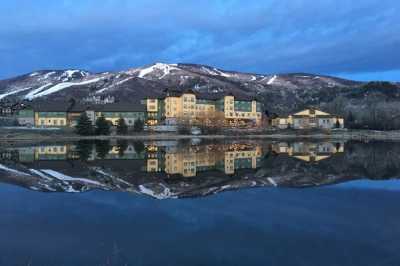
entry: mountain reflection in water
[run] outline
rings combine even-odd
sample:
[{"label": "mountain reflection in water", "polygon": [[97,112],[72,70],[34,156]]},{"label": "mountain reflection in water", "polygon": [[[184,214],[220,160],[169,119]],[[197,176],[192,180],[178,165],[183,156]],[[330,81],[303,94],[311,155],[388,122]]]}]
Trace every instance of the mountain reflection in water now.
[{"label": "mountain reflection in water", "polygon": [[399,172],[400,145],[396,143],[368,143],[332,141],[277,141],[273,142],[253,141],[243,141],[221,142],[193,140],[189,141],[159,141],[145,142],[120,140],[110,141],[81,141],[77,142],[15,147],[5,147],[0,150],[0,181],[44,192],[82,192],[95,189],[133,192],[148,195],[159,199],[203,196],[229,190],[253,187],[309,187],[332,184],[365,178],[374,179],[383,179],[398,178]]}]

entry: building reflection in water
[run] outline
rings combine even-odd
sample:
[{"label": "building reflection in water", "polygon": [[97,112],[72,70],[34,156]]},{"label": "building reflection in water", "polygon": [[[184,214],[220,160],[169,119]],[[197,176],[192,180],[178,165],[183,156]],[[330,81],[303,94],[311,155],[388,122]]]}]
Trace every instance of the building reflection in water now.
[{"label": "building reflection in water", "polygon": [[93,161],[105,160],[105,165],[107,160],[138,160],[143,161],[142,171],[153,173],[164,173],[170,175],[180,175],[184,177],[194,177],[200,172],[211,170],[217,170],[223,172],[228,175],[234,174],[236,170],[243,169],[255,169],[259,167],[262,161],[263,155],[262,146],[255,144],[227,144],[189,145],[179,145],[175,142],[165,144],[149,143],[145,145],[142,142],[109,144],[109,142],[98,142],[95,144],[83,141],[76,144],[47,145],[14,149],[1,154],[8,159],[14,158],[21,163],[28,163],[36,161],[74,160]]},{"label": "building reflection in water", "polygon": [[60,144],[18,148],[10,149],[1,153],[3,160],[14,160],[24,164],[37,161],[72,161],[77,160],[91,162],[97,161],[107,166],[107,160],[126,160],[128,164],[130,160],[136,160],[141,166],[141,171],[152,173],[164,173],[168,175],[179,175],[185,177],[194,177],[202,172],[209,171],[219,171],[229,175],[234,175],[237,170],[244,169],[256,169],[261,167],[262,161],[267,152],[278,155],[285,155],[299,159],[306,162],[317,162],[328,158],[335,154],[344,153],[344,142],[319,142],[315,143],[305,142],[279,142],[267,144],[263,143],[259,144],[255,143],[250,144],[242,143],[220,144],[203,144],[195,145],[170,142],[149,143],[120,141],[115,142],[99,141],[95,143],[87,141],[81,141],[73,144]]},{"label": "building reflection in water", "polygon": [[344,142],[318,142],[314,143],[306,142],[295,142],[291,143],[285,142],[280,142],[271,144],[270,148],[273,153],[278,154],[283,154],[308,162],[316,162],[330,158],[333,154],[344,153],[344,149],[345,145]]}]

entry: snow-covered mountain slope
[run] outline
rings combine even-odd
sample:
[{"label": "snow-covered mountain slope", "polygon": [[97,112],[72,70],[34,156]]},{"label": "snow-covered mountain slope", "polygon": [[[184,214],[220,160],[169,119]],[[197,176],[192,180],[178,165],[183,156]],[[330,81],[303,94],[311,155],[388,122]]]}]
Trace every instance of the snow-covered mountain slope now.
[{"label": "snow-covered mountain slope", "polygon": [[283,113],[294,111],[307,105],[326,104],[332,101],[341,94],[347,97],[354,92],[359,93],[359,89],[364,83],[326,76],[301,73],[285,74],[259,74],[228,71],[205,65],[189,64],[174,64],[156,63],[152,65],[115,72],[93,73],[81,70],[43,70],[5,80],[0,80],[0,100],[23,101],[63,101],[73,98],[79,101],[95,101],[106,98],[111,98],[117,101],[137,101],[147,96],[159,96],[167,89],[185,90],[190,89],[202,94],[221,94],[232,93],[240,95],[255,96],[269,106],[268,111]]},{"label": "snow-covered mountain slope", "polygon": [[212,93],[230,91],[239,91],[246,94],[261,92],[271,87],[277,87],[293,89],[298,89],[305,86],[316,87],[348,86],[356,83],[350,81],[329,77],[322,77],[311,75],[264,75],[243,73],[221,70],[210,66],[187,64],[171,64],[157,63],[153,65],[114,73],[107,72],[95,74],[80,70],[73,70],[55,71],[51,70],[39,71],[7,80],[0,81],[0,99],[8,99],[31,100],[39,98],[56,97],[57,95],[74,97],[77,90],[80,96],[87,96],[91,94],[119,94],[129,85],[134,92],[134,84],[130,84],[134,80],[142,79],[146,82],[158,84],[155,92],[159,92],[166,88],[191,88],[206,93]]}]

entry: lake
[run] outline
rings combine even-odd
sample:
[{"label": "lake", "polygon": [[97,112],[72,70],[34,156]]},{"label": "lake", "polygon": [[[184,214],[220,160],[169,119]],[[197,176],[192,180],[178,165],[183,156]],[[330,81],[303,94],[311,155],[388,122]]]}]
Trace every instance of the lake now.
[{"label": "lake", "polygon": [[12,266],[17,265],[209,265],[329,265],[399,266],[400,222],[400,143],[380,142],[349,142],[324,140],[252,141],[247,140],[219,141],[193,139],[182,141],[99,141],[59,142],[35,144],[4,145],[0,147],[0,265]]}]

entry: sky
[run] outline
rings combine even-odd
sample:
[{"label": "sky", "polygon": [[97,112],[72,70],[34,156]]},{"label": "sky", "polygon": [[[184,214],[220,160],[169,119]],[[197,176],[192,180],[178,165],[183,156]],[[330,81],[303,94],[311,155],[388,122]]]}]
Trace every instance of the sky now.
[{"label": "sky", "polygon": [[96,72],[121,70],[159,62],[172,63],[193,63],[211,65],[222,69],[265,74],[300,72],[334,75],[357,80],[379,80],[400,81],[400,0],[364,0],[360,1],[338,0],[208,0],[57,0],[1,0],[0,8],[0,79],[43,69],[60,69],[77,68]]}]

